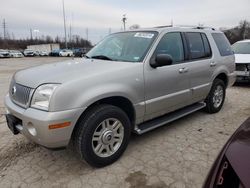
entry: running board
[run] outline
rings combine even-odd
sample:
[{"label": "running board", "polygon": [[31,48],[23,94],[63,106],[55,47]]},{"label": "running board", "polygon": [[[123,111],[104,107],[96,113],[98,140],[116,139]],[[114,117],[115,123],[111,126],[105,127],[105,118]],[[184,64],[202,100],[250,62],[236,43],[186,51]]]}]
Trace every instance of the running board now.
[{"label": "running board", "polygon": [[190,114],[203,108],[206,106],[206,103],[202,102],[200,102],[183,108],[165,115],[155,119],[147,121],[147,122],[140,124],[134,129],[134,132],[139,135],[140,135],[147,132],[159,127],[176,120],[180,118]]}]

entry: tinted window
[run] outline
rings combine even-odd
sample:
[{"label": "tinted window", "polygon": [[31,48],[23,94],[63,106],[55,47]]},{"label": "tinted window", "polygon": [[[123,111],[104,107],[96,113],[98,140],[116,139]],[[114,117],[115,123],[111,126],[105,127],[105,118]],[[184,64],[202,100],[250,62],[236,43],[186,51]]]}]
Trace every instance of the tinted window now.
[{"label": "tinted window", "polygon": [[171,56],[173,58],[173,62],[180,62],[184,60],[184,50],[183,45],[182,38],[180,33],[168,33],[164,35],[158,45],[155,52],[155,55],[160,54],[167,54]]},{"label": "tinted window", "polygon": [[193,59],[197,59],[207,57],[205,53],[204,45],[203,44],[203,40],[200,33],[186,33],[186,34],[188,41],[189,48],[190,52],[190,58]]},{"label": "tinted window", "polygon": [[206,57],[211,57],[212,55],[211,48],[208,40],[205,34],[203,32],[201,35],[202,37],[204,46],[205,54]]},{"label": "tinted window", "polygon": [[222,56],[226,56],[231,55],[233,54],[230,43],[229,42],[223,33],[213,33],[212,35],[218,48],[221,55]]}]

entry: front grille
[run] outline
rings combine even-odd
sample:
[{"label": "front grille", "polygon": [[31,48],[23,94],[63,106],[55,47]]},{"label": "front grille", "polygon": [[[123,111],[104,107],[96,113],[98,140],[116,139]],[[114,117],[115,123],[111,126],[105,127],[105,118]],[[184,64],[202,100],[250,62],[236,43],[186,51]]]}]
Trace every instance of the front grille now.
[{"label": "front grille", "polygon": [[247,71],[247,64],[236,64],[236,71]]},{"label": "front grille", "polygon": [[10,85],[9,94],[13,102],[22,107],[27,108],[30,100],[32,88],[31,88],[15,83],[13,80]]}]

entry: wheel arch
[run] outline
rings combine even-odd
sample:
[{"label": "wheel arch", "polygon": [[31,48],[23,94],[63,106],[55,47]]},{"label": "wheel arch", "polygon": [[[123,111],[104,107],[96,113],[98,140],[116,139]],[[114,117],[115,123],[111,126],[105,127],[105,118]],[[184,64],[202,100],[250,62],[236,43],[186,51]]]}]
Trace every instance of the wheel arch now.
[{"label": "wheel arch", "polygon": [[226,87],[228,86],[228,77],[226,73],[222,72],[218,74],[214,79],[215,81],[215,79],[219,79],[223,81]]},{"label": "wheel arch", "polygon": [[121,96],[111,96],[113,97],[108,97],[100,99],[94,102],[87,107],[80,116],[76,122],[75,126],[72,132],[71,136],[71,138],[74,133],[74,132],[78,127],[79,126],[78,123],[82,117],[84,117],[88,111],[98,105],[103,104],[107,104],[112,105],[118,107],[124,111],[127,115],[130,121],[132,126],[131,127],[131,131],[133,130],[135,123],[136,116],[136,112],[134,107],[132,103],[128,98]]}]

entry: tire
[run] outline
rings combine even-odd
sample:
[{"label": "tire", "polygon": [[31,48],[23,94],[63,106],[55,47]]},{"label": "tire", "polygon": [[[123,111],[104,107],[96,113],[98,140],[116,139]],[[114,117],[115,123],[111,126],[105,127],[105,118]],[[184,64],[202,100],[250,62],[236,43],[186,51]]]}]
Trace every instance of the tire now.
[{"label": "tire", "polygon": [[215,79],[213,83],[212,87],[209,93],[209,94],[205,100],[206,104],[205,111],[211,114],[216,113],[220,111],[224,103],[225,98],[226,94],[226,88],[225,84],[222,80],[218,79]]},{"label": "tire", "polygon": [[103,167],[108,165],[118,160],[125,150],[129,142],[130,135],[131,131],[130,130],[131,124],[129,119],[125,112],[119,108],[115,106],[103,104],[95,106],[88,111],[85,115],[80,118],[76,126],[73,136],[73,143],[76,150],[84,160],[92,166],[97,167]]}]

